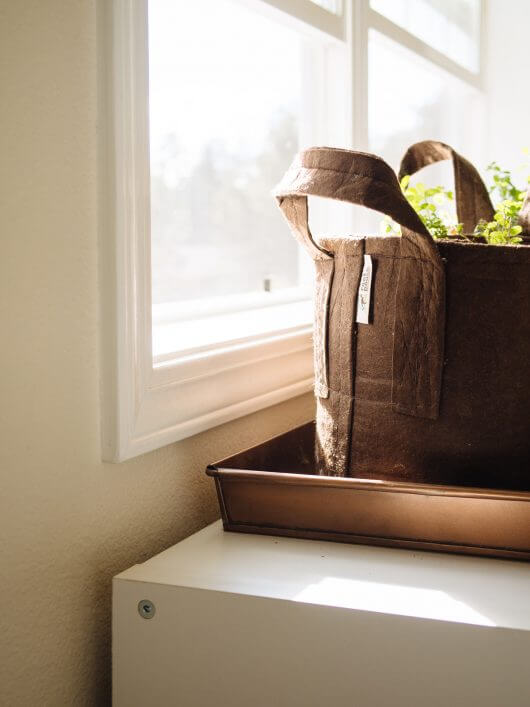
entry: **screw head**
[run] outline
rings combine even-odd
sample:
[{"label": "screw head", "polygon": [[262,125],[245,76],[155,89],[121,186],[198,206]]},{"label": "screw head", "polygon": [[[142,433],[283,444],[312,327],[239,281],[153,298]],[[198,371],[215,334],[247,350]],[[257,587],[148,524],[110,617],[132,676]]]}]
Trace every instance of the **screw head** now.
[{"label": "screw head", "polygon": [[150,619],[154,617],[156,610],[155,605],[150,601],[145,599],[138,602],[138,612],[142,618],[146,619]]}]

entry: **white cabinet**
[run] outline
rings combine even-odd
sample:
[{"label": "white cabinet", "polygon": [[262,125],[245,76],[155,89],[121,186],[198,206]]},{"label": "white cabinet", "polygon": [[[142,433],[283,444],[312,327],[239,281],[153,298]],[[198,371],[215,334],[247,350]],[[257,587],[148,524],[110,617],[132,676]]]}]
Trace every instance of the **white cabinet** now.
[{"label": "white cabinet", "polygon": [[[276,537],[225,533],[217,522],[157,556],[118,575],[114,581],[113,630],[114,707],[387,707],[475,707],[527,707],[530,703],[530,564]],[[137,608],[142,600],[149,602],[145,619]]]}]

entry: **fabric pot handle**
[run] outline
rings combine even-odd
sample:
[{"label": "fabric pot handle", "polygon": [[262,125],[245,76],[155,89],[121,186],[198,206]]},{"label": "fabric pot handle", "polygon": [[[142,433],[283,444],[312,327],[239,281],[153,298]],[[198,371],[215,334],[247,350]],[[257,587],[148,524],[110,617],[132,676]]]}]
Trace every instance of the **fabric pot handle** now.
[{"label": "fabric pot handle", "polygon": [[[274,193],[294,236],[306,249],[315,262],[328,261],[330,282],[332,277],[333,255],[321,247],[313,238],[308,225],[307,195],[311,195],[336,199],[362,205],[388,215],[402,226],[402,236],[400,240],[399,273],[396,294],[396,314],[394,330],[392,401],[395,411],[436,420],[439,410],[443,357],[445,306],[445,275],[442,261],[433,239],[402,193],[394,171],[385,161],[371,154],[333,148],[310,148],[299,153]],[[325,350],[325,335],[321,332],[320,341],[315,342],[316,352],[320,348]],[[316,365],[317,378],[320,366]]]},{"label": "fabric pot handle", "polygon": [[421,253],[439,268],[443,267],[434,241],[416,213],[404,197],[393,170],[384,160],[371,154],[335,148],[313,147],[300,152],[296,157],[282,180],[273,192],[285,217],[289,223],[294,236],[305,248],[314,260],[322,260],[333,257],[316,243],[309,229],[307,199],[309,195],[331,198],[364,206],[390,216],[403,227],[403,239],[410,241],[411,247],[417,254]]},{"label": "fabric pot handle", "polygon": [[452,160],[454,177],[457,218],[459,223],[463,223],[463,233],[472,234],[480,220],[484,220],[488,222],[493,220],[494,209],[486,187],[480,175],[473,165],[450,146],[442,142],[431,140],[426,140],[414,144],[410,147],[402,158],[399,170],[399,180],[408,175],[412,175],[427,165],[446,160]]}]

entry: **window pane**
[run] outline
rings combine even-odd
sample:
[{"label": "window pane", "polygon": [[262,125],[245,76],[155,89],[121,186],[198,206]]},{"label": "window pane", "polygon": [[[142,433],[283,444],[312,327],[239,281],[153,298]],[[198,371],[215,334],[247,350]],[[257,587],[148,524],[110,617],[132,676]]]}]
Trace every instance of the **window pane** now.
[{"label": "window pane", "polygon": [[294,288],[299,282],[299,249],[289,233],[270,193],[285,171],[297,149],[300,128],[302,40],[296,32],[229,0],[198,0],[191,2],[150,0],[149,13],[150,113],[152,254],[153,304]]},{"label": "window pane", "polygon": [[476,72],[479,67],[479,46],[481,1],[477,0],[370,0],[371,7],[375,10],[466,68]]},{"label": "window pane", "polygon": [[[401,158],[408,147],[415,142],[426,139],[434,139],[447,142],[481,168],[483,158],[484,112],[479,92],[376,32],[371,30],[369,38],[369,132],[370,150],[381,156],[397,171]],[[452,168],[448,162],[428,167],[424,180],[429,184],[442,183],[452,185]]]}]

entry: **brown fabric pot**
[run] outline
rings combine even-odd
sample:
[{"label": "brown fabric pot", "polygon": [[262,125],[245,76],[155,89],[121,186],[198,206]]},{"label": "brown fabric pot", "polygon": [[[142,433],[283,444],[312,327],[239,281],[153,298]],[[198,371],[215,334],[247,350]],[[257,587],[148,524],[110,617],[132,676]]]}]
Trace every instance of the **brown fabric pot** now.
[{"label": "brown fabric pot", "polygon": [[[492,246],[458,240],[435,242],[402,194],[394,171],[382,160],[369,154],[329,148],[312,148],[299,154],[275,193],[295,237],[305,246],[316,264],[314,348],[317,407],[317,456],[320,473],[324,475],[433,480],[453,474],[455,483],[485,485],[502,470],[509,488],[529,473],[530,439],[528,424],[530,376],[530,248],[526,246]],[[402,237],[350,237],[313,240],[307,221],[307,195],[317,195],[361,204],[389,215],[401,225]],[[474,167],[446,145],[430,141],[411,148],[404,157],[402,173],[412,173],[426,164],[449,158],[453,160],[458,214],[469,233],[481,217],[490,220],[493,210],[486,189]],[[370,255],[373,267],[369,323],[355,323],[358,294],[364,255]]]}]

